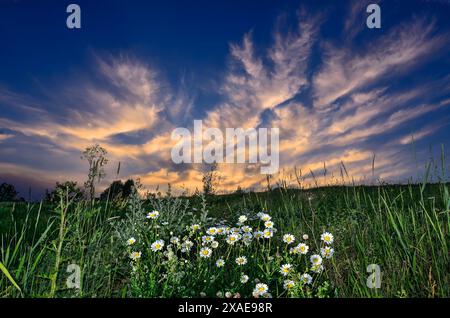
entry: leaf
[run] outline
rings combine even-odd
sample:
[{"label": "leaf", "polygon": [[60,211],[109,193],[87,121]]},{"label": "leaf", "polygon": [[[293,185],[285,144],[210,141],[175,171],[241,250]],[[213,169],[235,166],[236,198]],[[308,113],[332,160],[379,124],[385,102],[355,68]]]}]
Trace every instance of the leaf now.
[{"label": "leaf", "polygon": [[5,275],[18,291],[22,294],[22,292],[20,288],[13,278],[10,274],[6,267],[4,266],[2,262],[0,262],[0,269]]}]

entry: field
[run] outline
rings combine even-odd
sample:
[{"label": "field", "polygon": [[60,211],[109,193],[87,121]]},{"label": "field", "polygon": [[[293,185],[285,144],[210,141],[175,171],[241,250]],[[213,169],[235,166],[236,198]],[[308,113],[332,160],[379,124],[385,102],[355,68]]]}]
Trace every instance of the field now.
[{"label": "field", "polygon": [[63,199],[56,205],[17,203],[1,203],[0,208],[1,256],[0,297],[9,297],[450,297],[449,249],[450,207],[449,184],[425,183],[413,185],[347,186],[326,187],[307,190],[279,188],[266,192],[184,197],[174,197],[165,194],[140,197],[135,190],[128,200],[71,202]]}]

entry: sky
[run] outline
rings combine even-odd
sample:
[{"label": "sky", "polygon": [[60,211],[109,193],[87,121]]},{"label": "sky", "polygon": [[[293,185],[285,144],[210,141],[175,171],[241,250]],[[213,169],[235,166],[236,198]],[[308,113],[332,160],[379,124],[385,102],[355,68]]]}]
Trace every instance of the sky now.
[{"label": "sky", "polygon": [[[24,197],[31,191],[36,200],[57,181],[76,180],[81,186],[87,177],[87,163],[80,158],[82,149],[97,143],[108,151],[107,175],[99,190],[116,179],[138,178],[148,190],[165,189],[169,182],[175,191],[193,191],[202,187],[202,168],[194,164],[175,164],[171,159],[171,150],[176,141],[171,139],[171,133],[177,126],[192,129],[194,120],[203,120],[204,126],[222,129],[229,127],[276,127],[280,129],[280,172],[272,177],[273,182],[283,179],[296,185],[295,172],[302,173],[305,185],[339,183],[345,165],[345,182],[352,180],[359,183],[400,182],[420,178],[427,162],[434,157],[436,167],[443,144],[445,156],[449,155],[450,115],[450,1],[317,1],[266,1],[262,0],[194,1],[104,1],[40,1],[0,0],[0,182],[12,182]],[[258,190],[266,187],[266,178],[254,164],[219,164],[219,191],[232,191],[239,188]],[[368,29],[366,6],[375,2],[381,7],[381,29]],[[72,2],[81,7],[81,29],[68,29],[66,8]],[[120,161],[120,175],[115,175]]]}]

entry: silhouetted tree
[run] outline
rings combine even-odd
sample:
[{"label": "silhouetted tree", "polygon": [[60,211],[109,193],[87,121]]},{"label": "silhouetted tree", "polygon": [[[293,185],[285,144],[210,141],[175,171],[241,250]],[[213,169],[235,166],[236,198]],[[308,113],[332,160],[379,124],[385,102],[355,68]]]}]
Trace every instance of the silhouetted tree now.
[{"label": "silhouetted tree", "polygon": [[83,193],[82,189],[77,186],[77,182],[71,181],[67,181],[63,183],[57,182],[54,190],[50,191],[46,191],[45,199],[47,202],[56,203],[60,202],[61,198],[67,199],[67,198],[71,201],[79,201],[83,199]]},{"label": "silhouetted tree", "polygon": [[0,186],[0,202],[8,202],[17,201],[18,199],[17,197],[18,193],[13,185],[5,183],[2,183]]},{"label": "silhouetted tree", "polygon": [[109,196],[109,200],[114,200],[122,198],[123,199],[127,199],[130,195],[134,186],[134,182],[131,178],[124,183],[120,180],[113,181],[110,186],[103,191],[100,196],[100,200],[107,200]]}]

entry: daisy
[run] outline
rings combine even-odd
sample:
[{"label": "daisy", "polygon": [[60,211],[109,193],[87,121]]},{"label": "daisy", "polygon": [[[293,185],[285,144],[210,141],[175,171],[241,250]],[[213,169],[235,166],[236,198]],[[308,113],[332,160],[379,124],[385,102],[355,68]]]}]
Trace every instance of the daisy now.
[{"label": "daisy", "polygon": [[266,284],[262,283],[257,283],[254,290],[254,295],[259,296],[266,294],[268,291],[268,286]]},{"label": "daisy", "polygon": [[135,261],[141,258],[141,253],[140,251],[138,252],[132,252],[129,257],[134,261]]},{"label": "daisy", "polygon": [[312,263],[314,265],[321,265],[322,263],[322,257],[319,255],[315,254],[310,257],[311,264]]},{"label": "daisy", "polygon": [[203,247],[200,251],[200,257],[205,258],[209,258],[211,256],[212,252],[212,250],[211,249],[207,247]]},{"label": "daisy", "polygon": [[309,238],[310,237],[306,234],[305,234],[302,236],[303,240],[308,240]]},{"label": "daisy", "polygon": [[219,244],[219,242],[215,241],[214,240],[211,244],[211,247],[215,249],[218,248]]},{"label": "daisy", "polygon": [[238,220],[239,224],[240,222],[241,224],[246,222],[247,221],[247,217],[245,215],[241,215]]},{"label": "daisy", "polygon": [[329,259],[333,256],[334,252],[334,249],[329,247],[330,246],[326,246],[326,247],[319,249],[321,250],[321,254],[323,258]]},{"label": "daisy", "polygon": [[273,235],[273,230],[271,229],[266,229],[263,231],[263,235],[265,239],[266,238],[268,239],[272,237]]},{"label": "daisy", "polygon": [[267,221],[264,223],[265,227],[269,229],[273,228],[274,224],[273,222],[269,220],[270,221]]},{"label": "daisy", "polygon": [[225,261],[222,259],[218,259],[216,262],[216,266],[219,267],[219,268],[224,266],[225,265]]},{"label": "daisy", "polygon": [[178,244],[179,242],[179,238],[177,237],[171,237],[170,240],[171,243],[174,244]]},{"label": "daisy", "polygon": [[241,256],[237,258],[236,258],[235,262],[240,266],[242,266],[246,264],[247,264],[247,258],[245,256]]},{"label": "daisy", "polygon": [[206,243],[210,243],[214,241],[215,240],[214,236],[203,236],[202,238],[202,242]]},{"label": "daisy", "polygon": [[299,253],[304,255],[308,253],[309,249],[309,246],[303,243],[301,243],[297,245],[297,248]]},{"label": "daisy", "polygon": [[207,231],[207,232],[209,235],[213,235],[217,234],[217,228],[215,227],[210,227]]},{"label": "daisy", "polygon": [[319,264],[321,265],[314,265],[311,267],[311,271],[315,272],[313,273],[318,273],[322,272],[324,268],[323,269],[323,265]]},{"label": "daisy", "polygon": [[162,249],[164,246],[165,242],[162,240],[158,240],[153,243],[152,242],[151,249],[154,253],[155,252],[162,250]]},{"label": "daisy", "polygon": [[301,281],[305,284],[311,284],[312,282],[312,277],[308,274],[306,273],[301,276]]},{"label": "daisy", "polygon": [[200,225],[198,224],[192,224],[190,227],[191,230],[194,231],[194,232],[199,230],[200,229]]},{"label": "daisy", "polygon": [[334,240],[334,238],[332,234],[328,232],[326,232],[321,235],[321,240],[327,244],[332,244]]},{"label": "daisy", "polygon": [[259,239],[263,237],[263,232],[261,231],[255,231],[253,235],[255,239]]},{"label": "daisy", "polygon": [[249,279],[249,276],[243,274],[240,279],[240,282],[243,284],[247,283]]},{"label": "daisy", "polygon": [[280,273],[285,276],[286,276],[290,273],[292,269],[292,265],[290,264],[285,264],[280,267]]},{"label": "daisy", "polygon": [[159,216],[159,212],[155,210],[150,212],[149,212],[146,217],[148,219],[157,219]]},{"label": "daisy", "polygon": [[250,233],[252,232],[252,228],[248,226],[244,226],[240,229],[245,233]]},{"label": "daisy", "polygon": [[271,219],[271,216],[265,213],[263,213],[260,215],[260,219],[265,222],[268,221],[272,220]]},{"label": "daisy", "polygon": [[136,240],[134,237],[131,237],[131,238],[127,240],[127,245],[131,246],[131,245],[135,244]]},{"label": "daisy", "polygon": [[250,233],[244,233],[242,236],[244,240],[249,241],[252,239],[253,235]]},{"label": "daisy", "polygon": [[293,288],[294,286],[295,288],[295,282],[291,280],[285,280],[283,286],[285,290],[288,290]]},{"label": "daisy", "polygon": [[291,234],[285,234],[283,237],[283,242],[289,245],[290,244],[291,244],[295,241],[295,237]]},{"label": "daisy", "polygon": [[226,242],[231,245],[232,245],[237,242],[240,238],[240,236],[236,234],[232,234],[227,237]]}]

